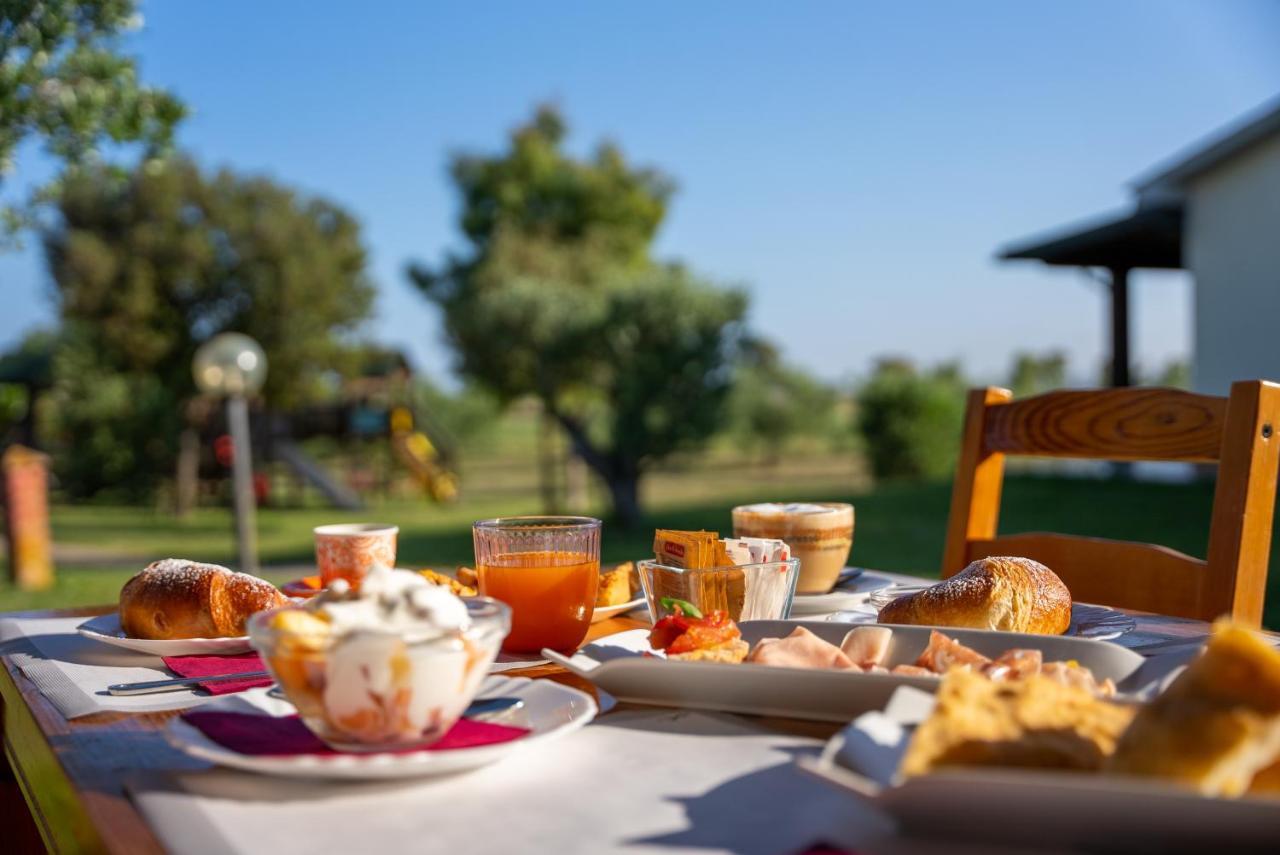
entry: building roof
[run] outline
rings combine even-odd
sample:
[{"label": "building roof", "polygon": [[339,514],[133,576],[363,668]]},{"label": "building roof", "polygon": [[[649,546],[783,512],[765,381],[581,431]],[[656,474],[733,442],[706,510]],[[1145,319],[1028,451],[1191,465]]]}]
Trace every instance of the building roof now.
[{"label": "building roof", "polygon": [[1182,231],[1183,211],[1179,204],[1155,207],[1140,207],[1124,214],[1115,214],[1055,230],[1043,235],[1008,244],[997,253],[1000,259],[1034,259],[1053,265],[1085,267],[1181,269],[1182,265]]},{"label": "building roof", "polygon": [[1258,143],[1280,132],[1280,95],[1245,115],[1212,133],[1135,179],[1132,185],[1141,197],[1168,191],[1176,193],[1188,180],[1200,175]]}]

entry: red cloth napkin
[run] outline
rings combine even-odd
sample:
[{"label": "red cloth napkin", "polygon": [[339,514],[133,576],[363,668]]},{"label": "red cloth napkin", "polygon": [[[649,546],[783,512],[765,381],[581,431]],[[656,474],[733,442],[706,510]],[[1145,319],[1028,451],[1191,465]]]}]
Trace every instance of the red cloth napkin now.
[{"label": "red cloth napkin", "polygon": [[[233,655],[203,655],[162,657],[166,667],[181,677],[201,677],[237,673],[243,673],[266,670],[260,655],[254,652]],[[238,692],[253,688],[270,686],[274,682],[269,676],[244,680],[223,681],[198,684],[212,695],[220,695]]]},{"label": "red cloth napkin", "polygon": [[[331,755],[344,753],[328,747],[308,729],[298,716],[275,717],[248,713],[205,711],[183,713],[182,718],[216,743],[238,753],[253,756]],[[399,749],[387,753],[406,754],[421,751],[438,751],[468,748],[514,741],[529,733],[528,729],[491,723],[460,719],[440,740],[428,746]]]}]

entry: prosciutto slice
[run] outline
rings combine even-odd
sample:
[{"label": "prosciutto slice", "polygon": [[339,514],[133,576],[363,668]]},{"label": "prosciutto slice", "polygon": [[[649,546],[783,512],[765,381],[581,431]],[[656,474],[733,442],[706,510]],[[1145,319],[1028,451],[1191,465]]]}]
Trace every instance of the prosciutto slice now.
[{"label": "prosciutto slice", "polygon": [[858,626],[847,633],[841,644],[841,649],[853,663],[864,669],[882,665],[887,654],[893,631],[887,627],[875,626]]},{"label": "prosciutto slice", "polygon": [[747,658],[747,662],[769,666],[780,667],[822,669],[853,669],[858,667],[840,648],[821,639],[803,627],[798,627],[786,638],[766,638],[758,642]]}]

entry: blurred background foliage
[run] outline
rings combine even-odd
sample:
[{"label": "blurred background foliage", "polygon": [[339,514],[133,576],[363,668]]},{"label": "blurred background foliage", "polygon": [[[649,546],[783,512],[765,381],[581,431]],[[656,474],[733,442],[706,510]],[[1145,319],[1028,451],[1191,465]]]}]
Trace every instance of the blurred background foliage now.
[{"label": "blurred background foliage", "polygon": [[[4,179],[14,171],[17,151],[25,142],[40,140],[47,152],[62,162],[68,174],[74,174],[80,166],[97,164],[104,143],[118,149],[135,142],[144,160],[164,154],[171,145],[175,126],[187,113],[185,105],[171,93],[139,82],[135,60],[119,52],[119,35],[139,27],[141,19],[134,0],[3,0],[0,4],[0,134],[0,191],[4,191]],[[38,217],[40,204],[56,192],[58,182],[35,190],[28,199],[9,199],[0,204],[0,241],[13,238]]]},{"label": "blurred background foliage", "polygon": [[872,471],[877,479],[919,479],[948,477],[954,469],[963,419],[966,381],[958,364],[944,364],[921,372],[907,359],[884,359],[879,362],[871,377],[859,388],[857,396],[857,429],[864,440]]},{"label": "blurred background foliage", "polygon": [[732,381],[732,368],[747,309],[746,293],[717,286],[677,264],[654,259],[651,244],[665,213],[673,184],[657,170],[630,166],[618,146],[602,142],[589,158],[575,158],[564,149],[567,124],[555,109],[544,105],[510,135],[506,150],[493,154],[456,155],[450,171],[461,201],[459,225],[469,245],[465,253],[449,257],[436,269],[417,263],[408,270],[411,281],[441,309],[460,375],[508,403],[524,395],[538,398],[547,417],[566,434],[575,454],[607,487],[616,519],[633,526],[640,516],[640,479],[647,468],[678,451],[697,447],[719,428]]},{"label": "blurred background foliage", "polygon": [[196,347],[218,333],[233,330],[250,334],[262,345],[272,366],[260,401],[266,408],[289,409],[324,396],[326,373],[347,368],[354,357],[352,339],[372,311],[374,290],[365,273],[365,253],[355,219],[329,201],[301,196],[266,179],[240,176],[225,169],[208,176],[189,160],[150,161],[129,174],[102,168],[82,168],[62,182],[54,201],[55,216],[41,231],[62,327],[53,340],[53,373],[46,436],[59,452],[53,457],[61,485],[71,498],[102,494],[133,500],[145,499],[173,470],[179,432],[196,391],[190,367]]},{"label": "blurred background foliage", "polygon": [[[447,387],[434,378],[411,374],[410,401],[459,444],[473,465],[511,466],[504,453],[533,458],[542,471],[575,462],[586,467],[618,521],[633,524],[641,517],[646,477],[729,458],[782,473],[794,459],[837,460],[880,481],[945,479],[954,465],[967,383],[959,365],[919,367],[904,359],[885,359],[865,378],[834,383],[784,362],[775,345],[750,329],[747,292],[700,276],[679,260],[656,258],[653,244],[675,194],[675,183],[659,169],[633,164],[611,140],[578,157],[567,149],[569,125],[556,108],[543,105],[512,130],[501,149],[459,152],[448,167],[457,194],[460,247],[435,264],[410,263],[408,279],[441,312],[461,383]],[[223,330],[245,332],[262,343],[271,367],[258,409],[286,413],[337,397],[352,378],[377,378],[408,368],[399,353],[362,337],[375,297],[358,222],[339,205],[263,178],[203,168],[169,147],[185,108],[172,94],[140,84],[132,60],[119,52],[118,35],[137,24],[133,2],[8,2],[1,35],[8,51],[0,84],[0,164],[8,168],[19,144],[37,138],[65,164],[58,180],[5,208],[10,230],[36,225],[48,264],[61,325],[33,335],[0,359],[0,430],[9,441],[40,436],[52,454],[60,496],[77,499],[154,503],[172,481],[179,434],[190,425],[196,394],[188,366],[198,345]],[[1021,396],[1063,386],[1069,370],[1063,353],[1016,353],[1007,383]],[[343,449],[328,442],[331,459],[391,461],[368,442]],[[1185,385],[1185,364],[1153,371],[1156,382]]]}]

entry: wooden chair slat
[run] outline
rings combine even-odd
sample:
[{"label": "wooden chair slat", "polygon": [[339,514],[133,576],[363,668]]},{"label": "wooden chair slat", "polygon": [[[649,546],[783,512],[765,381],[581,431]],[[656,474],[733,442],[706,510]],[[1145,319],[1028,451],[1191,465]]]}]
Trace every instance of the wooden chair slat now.
[{"label": "wooden chair slat", "polygon": [[1187,610],[1186,592],[1198,590],[1207,565],[1205,561],[1159,545],[1049,533],[1021,533],[968,543],[967,561],[992,556],[1013,555],[1031,558],[1048,566],[1064,581],[1076,601],[1168,614],[1178,614]]},{"label": "wooden chair slat", "polygon": [[1087,459],[1136,461],[1151,460],[1214,462],[1219,458],[1227,400],[1173,389],[1140,388],[1091,391],[1069,390],[1052,392],[990,407],[985,418],[984,449],[988,452]]},{"label": "wooden chair slat", "polygon": [[[1259,380],[1235,382],[1227,399],[1168,389],[1123,389],[1053,392],[1013,402],[1009,391],[992,387],[970,391],[943,558],[943,577],[955,574],[975,558],[1001,554],[1034,557],[1061,575],[1077,600],[1205,620],[1228,614],[1249,625],[1260,626],[1265,594],[1280,451],[1280,385]],[[1207,558],[1197,559],[1160,546],[1053,534],[996,535],[1005,455],[1142,461],[1161,460],[1219,464]]]}]

